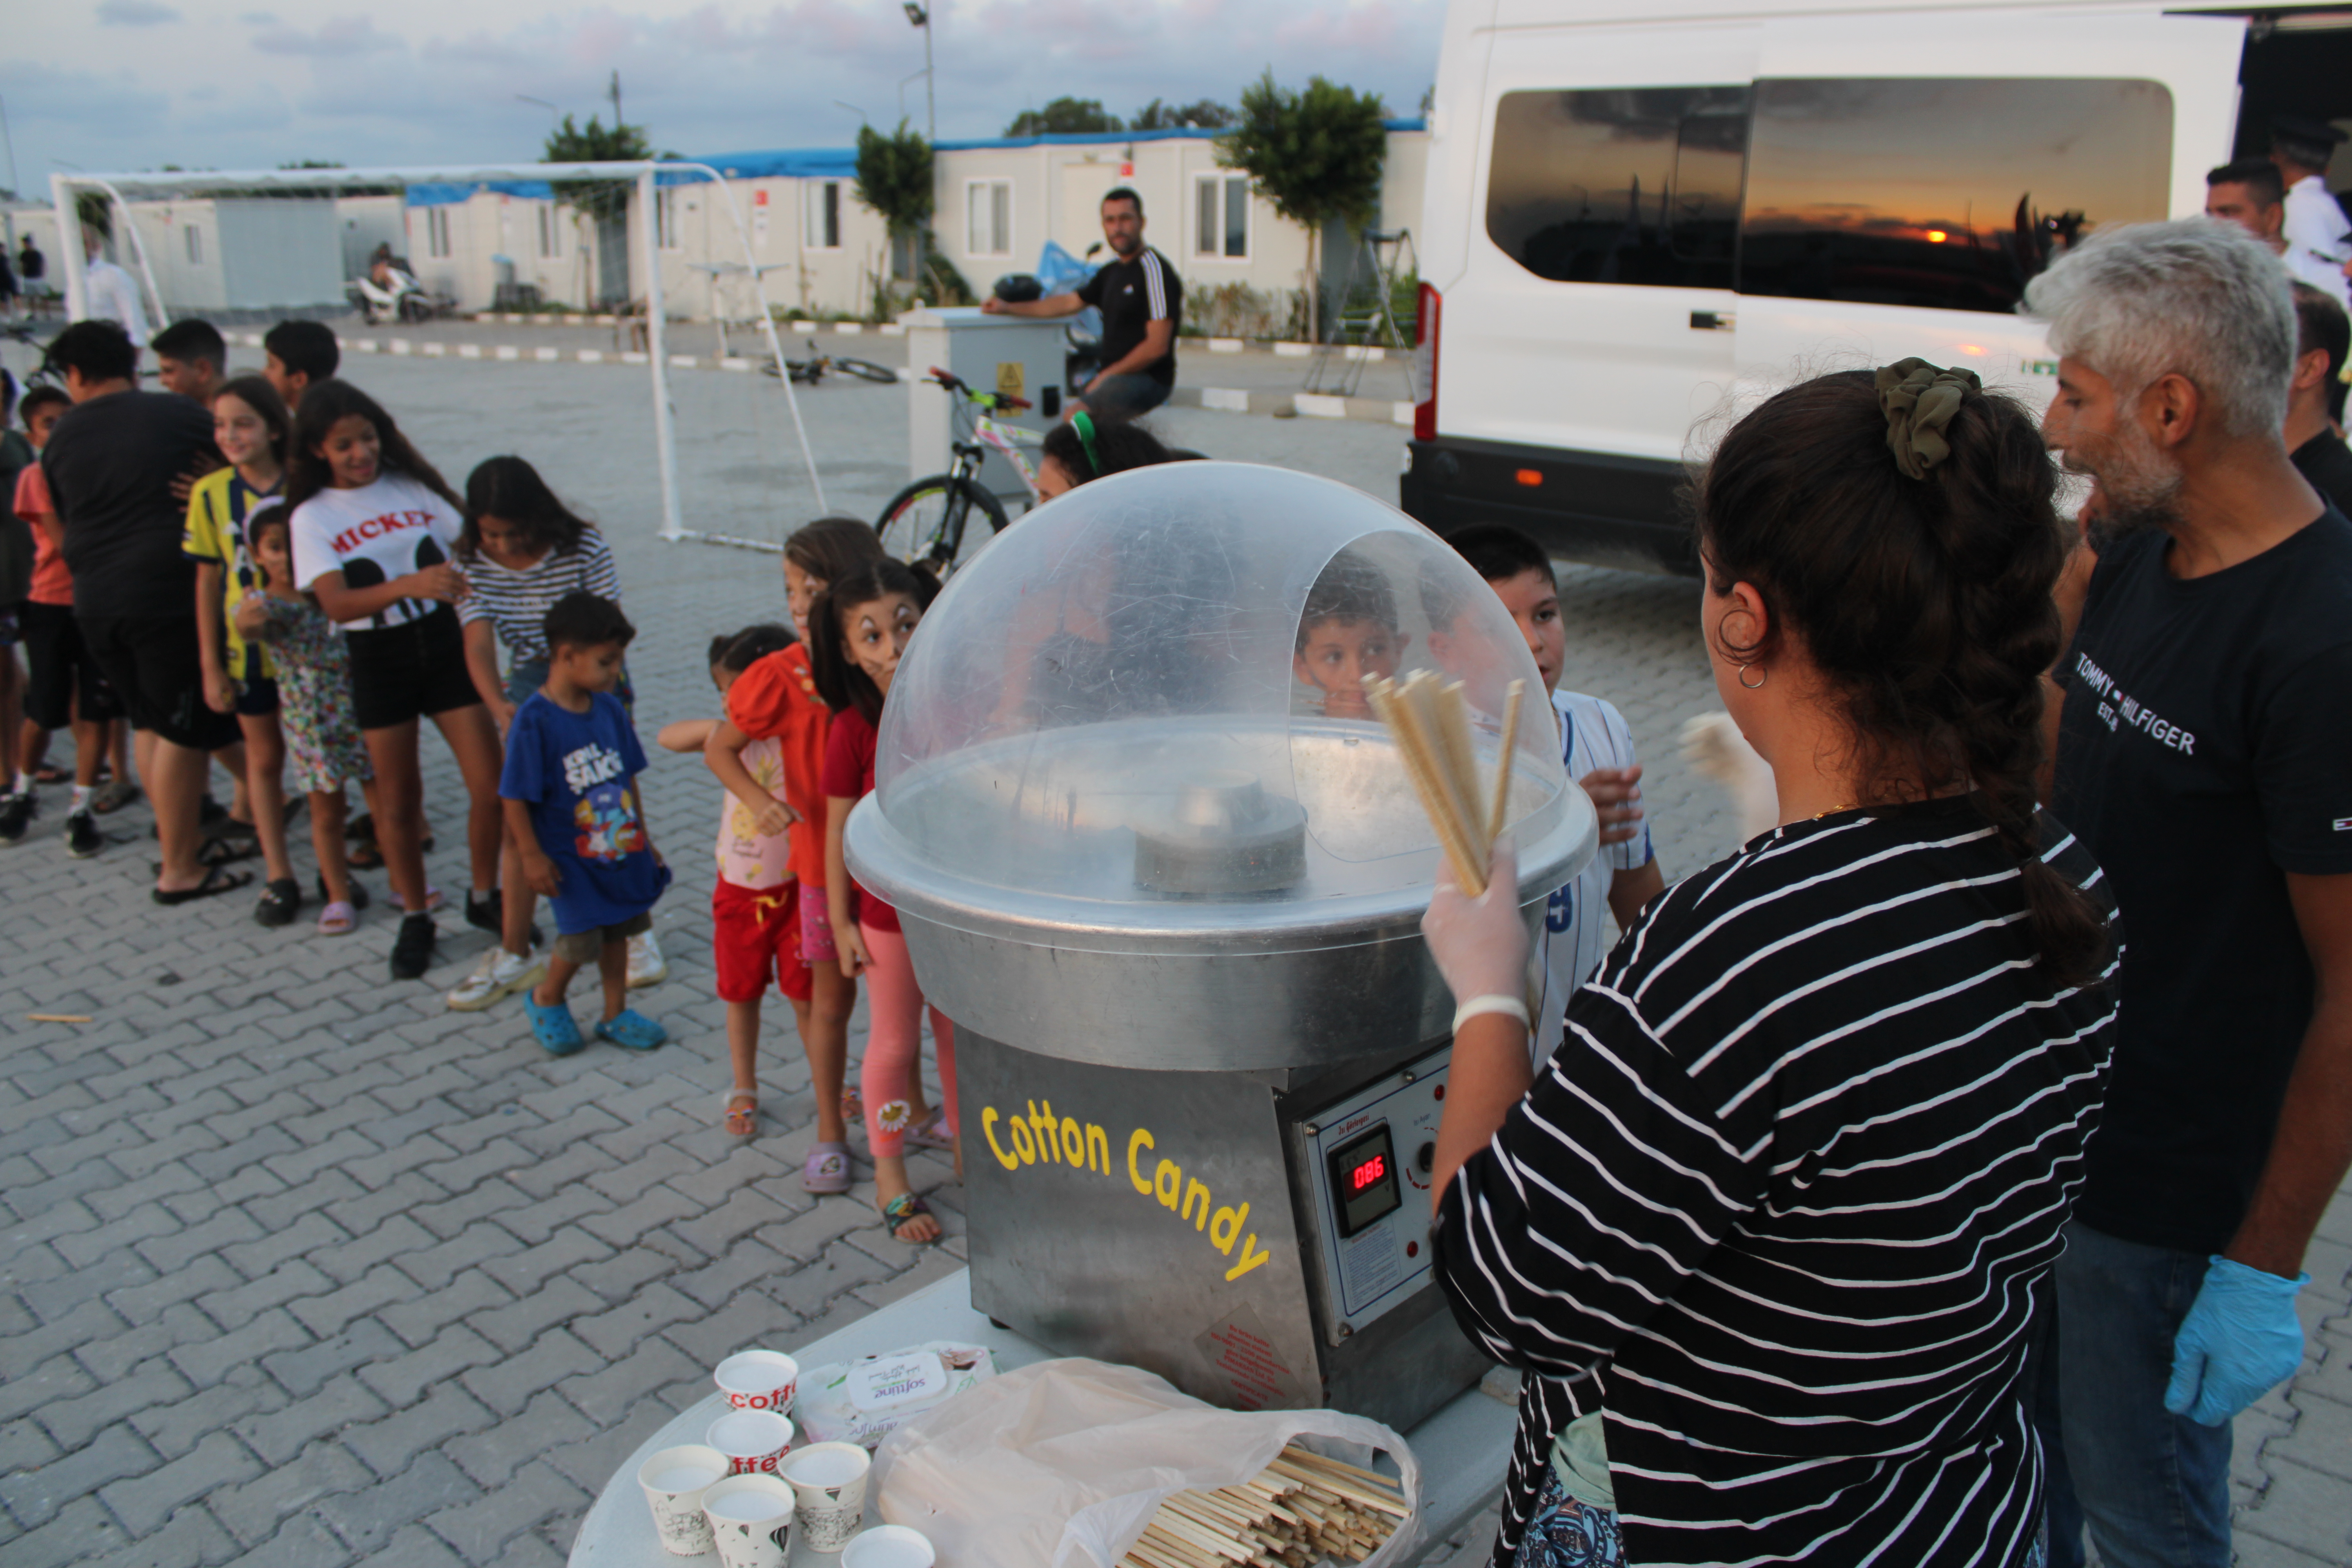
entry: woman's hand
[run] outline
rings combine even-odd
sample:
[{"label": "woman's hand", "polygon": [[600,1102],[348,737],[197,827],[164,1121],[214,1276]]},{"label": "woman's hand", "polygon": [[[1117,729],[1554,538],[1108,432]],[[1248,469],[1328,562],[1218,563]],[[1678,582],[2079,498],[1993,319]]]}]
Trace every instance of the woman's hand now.
[{"label": "woman's hand", "polygon": [[468,591],[468,584],[462,572],[454,565],[445,563],[429,566],[401,579],[402,596],[436,600],[443,603],[455,604],[463,599]]},{"label": "woman's hand", "polygon": [[502,744],[505,741],[517,710],[516,705],[506,700],[501,696],[486,702]]},{"label": "woman's hand", "polygon": [[854,980],[873,965],[871,956],[855,922],[835,920],[833,923],[838,961],[844,976]]},{"label": "woman's hand", "polygon": [[1524,997],[1529,945],[1517,899],[1515,844],[1507,837],[1498,840],[1493,850],[1486,892],[1475,899],[1467,896],[1455,881],[1450,863],[1443,862],[1433,901],[1421,924],[1433,955],[1457,1003],[1486,994]]}]

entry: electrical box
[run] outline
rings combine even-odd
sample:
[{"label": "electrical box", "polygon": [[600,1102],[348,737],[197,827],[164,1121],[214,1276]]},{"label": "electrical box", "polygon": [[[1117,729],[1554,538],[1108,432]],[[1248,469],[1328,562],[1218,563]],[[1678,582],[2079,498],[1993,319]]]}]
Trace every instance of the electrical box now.
[{"label": "electrical box", "polygon": [[[991,416],[997,423],[1016,426],[1040,436],[1065,416],[1066,321],[988,314],[974,307],[925,307],[903,313],[898,320],[908,328],[910,453],[909,480],[945,471],[952,463],[952,442],[971,439],[972,416],[980,412],[957,394],[950,394],[928,378],[932,367],[946,369],[975,390],[998,392],[1029,400],[1030,408]],[[1004,456],[988,449],[980,475],[983,486],[1018,510],[1034,500],[1027,485]],[[1033,444],[1025,451],[1034,468],[1037,455]]]}]

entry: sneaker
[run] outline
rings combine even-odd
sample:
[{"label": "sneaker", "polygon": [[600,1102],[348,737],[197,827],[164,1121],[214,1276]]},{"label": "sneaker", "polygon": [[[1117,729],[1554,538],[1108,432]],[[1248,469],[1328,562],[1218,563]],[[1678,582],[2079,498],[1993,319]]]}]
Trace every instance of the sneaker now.
[{"label": "sneaker", "polygon": [[[38,800],[33,792],[0,796],[0,846],[15,846],[22,841],[33,818],[38,815]],[[633,973],[635,955],[633,942],[631,954]]]},{"label": "sneaker", "polygon": [[66,834],[66,851],[69,858],[79,859],[94,858],[105,847],[105,839],[89,809],[70,813],[68,821]]},{"label": "sneaker", "polygon": [[628,939],[627,987],[632,989],[647,987],[659,984],[667,977],[667,968],[666,960],[660,952],[654,932],[649,931]]},{"label": "sneaker", "polygon": [[430,966],[437,936],[434,921],[430,913],[408,913],[403,920],[391,954],[390,972],[394,980],[410,980],[421,978]]},{"label": "sneaker", "polygon": [[536,984],[545,973],[544,962],[534,952],[518,956],[495,946],[485,952],[467,978],[447,995],[447,1007],[453,1011],[483,1011],[511,994]]}]

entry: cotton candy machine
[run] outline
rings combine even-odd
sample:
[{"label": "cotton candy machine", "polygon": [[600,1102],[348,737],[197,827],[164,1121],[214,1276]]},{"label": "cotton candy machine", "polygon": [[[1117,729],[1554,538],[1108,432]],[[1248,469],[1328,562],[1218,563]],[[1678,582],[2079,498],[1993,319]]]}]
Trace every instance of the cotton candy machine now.
[{"label": "cotton candy machine", "polygon": [[[845,844],[854,873],[898,908],[918,973],[932,1001],[955,1020],[974,1305],[1054,1350],[1141,1364],[1205,1399],[1234,1407],[1335,1406],[1407,1426],[1477,1377],[1485,1363],[1454,1326],[1429,1274],[1429,1173],[1446,1079],[1452,1003],[1417,931],[1441,855],[1398,755],[1362,704],[1360,677],[1429,668],[1464,686],[1482,770],[1492,778],[1507,683],[1542,689],[1522,637],[1498,600],[1454,552],[1402,513],[1343,485],[1285,470],[1197,461],[1131,472],[1087,485],[1013,526],[954,578],[913,638],[885,710],[875,792],[852,814]],[[1565,777],[1546,705],[1529,703],[1504,817],[1517,847],[1527,919],[1594,853],[1594,812]]]}]

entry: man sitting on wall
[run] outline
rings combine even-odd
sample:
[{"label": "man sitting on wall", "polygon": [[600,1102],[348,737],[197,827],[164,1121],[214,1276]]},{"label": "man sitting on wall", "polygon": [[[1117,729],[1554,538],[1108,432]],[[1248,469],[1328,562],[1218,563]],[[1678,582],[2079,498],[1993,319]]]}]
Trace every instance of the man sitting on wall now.
[{"label": "man sitting on wall", "polygon": [[1083,388],[1074,388],[1074,404],[1101,417],[1131,418],[1163,404],[1174,387],[1176,363],[1174,342],[1181,320],[1181,283],[1171,263],[1143,242],[1144,217],[1139,195],[1121,186],[1105,195],[1100,210],[1105,237],[1116,258],[1076,290],[1021,303],[991,298],[982,300],[982,311],[1037,318],[1066,317],[1092,305],[1103,312],[1102,366]]}]

